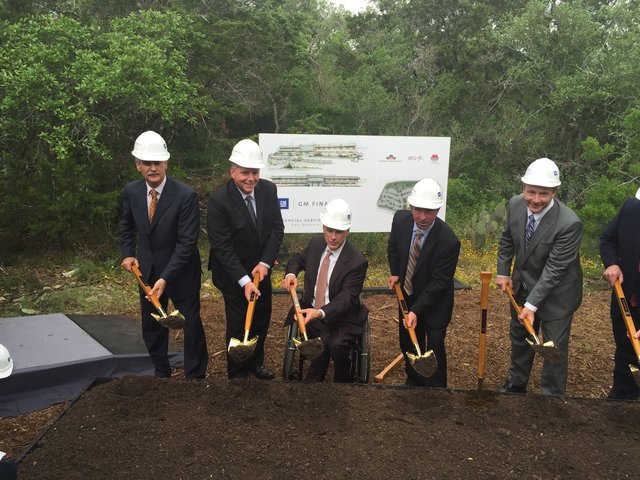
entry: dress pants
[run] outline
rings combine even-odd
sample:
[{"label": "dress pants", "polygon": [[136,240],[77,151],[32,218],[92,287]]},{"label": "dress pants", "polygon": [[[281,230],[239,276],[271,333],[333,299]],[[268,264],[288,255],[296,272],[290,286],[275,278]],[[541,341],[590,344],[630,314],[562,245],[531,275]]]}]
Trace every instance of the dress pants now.
[{"label": "dress pants", "polygon": [[[399,338],[401,350],[405,357],[405,371],[407,375],[407,383],[416,386],[424,386],[434,388],[447,388],[447,358],[445,346],[446,331],[448,324],[442,328],[434,328],[428,325],[427,319],[418,319],[415,331],[421,351],[423,355],[427,351],[432,349],[437,361],[437,369],[434,374],[429,377],[424,377],[415,371],[408,358],[407,353],[417,354],[409,335],[408,331],[404,326],[402,320],[402,312],[399,311],[400,318],[399,325]],[[410,308],[412,298],[410,295],[406,300]],[[425,346],[425,335],[426,337],[426,349]]]},{"label": "dress pants", "polygon": [[[184,370],[185,378],[190,379],[205,378],[208,361],[208,354],[205,334],[200,315],[200,297],[198,292],[183,298],[171,298],[173,305],[185,316],[184,331]],[[152,313],[158,313],[150,301],[145,298],[144,292],[140,290],[140,300],[142,319],[142,335],[155,368],[155,375],[159,377],[169,377],[171,372],[168,356],[168,348],[169,330],[164,327],[151,316]],[[165,293],[160,300],[162,307],[166,311],[168,304],[169,298]]]},{"label": "dress pants", "polygon": [[[261,294],[256,302],[250,331],[249,340],[258,335],[258,340],[253,354],[246,362],[236,362],[227,355],[227,370],[228,378],[245,377],[248,371],[253,371],[264,364],[264,345],[269,328],[272,310],[272,288],[269,276],[261,282],[259,287]],[[243,289],[238,288],[236,293],[223,292],[226,318],[226,347],[231,339],[235,338],[241,341],[244,339],[244,329],[248,303],[244,295]]]},{"label": "dress pants", "polygon": [[[613,384],[607,398],[626,400],[637,400],[640,396],[640,389],[629,369],[629,364],[639,367],[637,356],[627,335],[627,328],[619,308],[616,298],[612,298],[611,311],[612,325],[615,347],[613,377]],[[638,307],[629,306],[630,310],[637,331],[640,326],[640,313]]]},{"label": "dress pants", "polygon": [[[555,345],[561,352],[561,359],[556,362],[543,361],[540,387],[543,394],[552,395],[564,395],[566,389],[568,368],[568,350],[572,316],[558,319],[546,320],[536,314],[533,328],[538,333],[541,327],[544,342],[553,341]],[[511,341],[511,360],[508,375],[509,382],[513,385],[526,387],[533,364],[535,353],[526,340],[530,338],[528,333],[517,317],[515,310],[511,309],[511,319],[509,332]],[[524,299],[518,295],[516,299],[520,305],[524,303]]]},{"label": "dress pants", "polygon": [[351,352],[355,343],[357,342],[359,335],[348,334],[338,327],[333,327],[322,320],[318,319],[308,323],[306,327],[309,338],[315,338],[320,337],[324,345],[324,349],[322,355],[310,362],[305,379],[312,381],[324,381],[331,357],[333,359],[334,369],[334,383],[353,383],[351,359]]}]

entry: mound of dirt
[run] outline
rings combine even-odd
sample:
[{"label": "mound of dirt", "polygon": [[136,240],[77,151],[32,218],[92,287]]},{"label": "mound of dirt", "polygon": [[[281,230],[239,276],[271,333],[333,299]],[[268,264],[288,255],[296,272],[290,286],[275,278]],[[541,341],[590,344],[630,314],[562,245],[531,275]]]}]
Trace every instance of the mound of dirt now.
[{"label": "mound of dirt", "polygon": [[[211,357],[206,381],[185,383],[180,370],[169,380],[135,377],[117,379],[94,387],[73,404],[10,419],[0,419],[0,449],[9,452],[9,458],[20,458],[19,479],[100,478],[107,474],[114,478],[284,478],[474,478],[479,476],[502,478],[632,478],[638,476],[633,454],[627,447],[639,439],[640,404],[604,400],[610,386],[613,349],[608,314],[609,292],[589,293],[574,319],[570,349],[569,385],[564,399],[537,396],[540,364],[537,360],[527,396],[489,396],[505,379],[509,359],[508,302],[503,293],[491,291],[489,308],[487,365],[484,382],[485,394],[478,403],[477,356],[480,315],[478,291],[457,291],[453,321],[448,332],[449,391],[404,387],[405,376],[400,366],[380,385],[349,385],[290,383],[279,378],[270,382],[225,380],[224,305],[220,296],[203,299],[203,313]],[[396,300],[391,295],[374,295],[364,297],[371,312],[372,338],[371,376],[381,371],[398,353]],[[275,297],[272,325],[267,342],[266,365],[281,375],[284,338],[282,323],[290,304],[285,295]],[[51,426],[27,455],[21,455],[47,424]],[[68,406],[64,414],[55,423],[50,420]]]}]

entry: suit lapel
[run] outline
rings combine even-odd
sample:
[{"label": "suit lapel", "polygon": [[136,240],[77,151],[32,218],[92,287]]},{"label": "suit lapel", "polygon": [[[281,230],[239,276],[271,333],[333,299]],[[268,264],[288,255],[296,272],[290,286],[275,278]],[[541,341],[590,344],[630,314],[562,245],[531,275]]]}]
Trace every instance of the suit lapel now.
[{"label": "suit lapel", "polygon": [[340,255],[337,260],[333,270],[330,277],[328,286],[330,292],[331,292],[336,280],[338,279],[345,270],[346,266],[351,255],[350,254],[349,250],[351,247],[347,240],[345,240],[345,243]]},{"label": "suit lapel", "polygon": [[147,197],[147,189],[145,181],[141,179],[136,186],[134,195],[135,195],[131,205],[136,223],[136,227],[143,232],[148,232],[150,227],[149,223]]}]

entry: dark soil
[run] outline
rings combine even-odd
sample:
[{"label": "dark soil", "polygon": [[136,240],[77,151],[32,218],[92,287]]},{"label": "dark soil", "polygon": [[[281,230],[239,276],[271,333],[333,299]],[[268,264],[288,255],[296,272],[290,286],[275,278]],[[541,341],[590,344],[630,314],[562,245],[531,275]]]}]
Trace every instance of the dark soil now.
[{"label": "dark soil", "polygon": [[[284,332],[281,325],[289,305],[287,296],[276,296],[271,330],[267,343],[267,365],[279,374],[274,382],[225,380],[223,302],[219,296],[204,299],[203,308],[211,357],[208,378],[202,382],[184,382],[181,370],[168,380],[138,377],[117,379],[94,386],[71,405],[62,405],[19,417],[0,419],[0,450],[8,452],[9,459],[19,460],[19,479],[122,478],[157,479],[254,478],[637,478],[636,450],[628,447],[640,441],[640,404],[604,400],[611,380],[613,346],[608,315],[609,292],[588,293],[573,322],[568,393],[563,399],[538,396],[539,364],[537,360],[528,395],[506,396],[489,395],[505,380],[509,354],[507,298],[497,290],[490,293],[487,364],[482,393],[478,390],[477,355],[480,314],[478,291],[457,291],[454,316],[447,338],[449,357],[449,391],[404,387],[404,374],[400,366],[380,385],[349,385],[290,383],[281,379]],[[364,297],[371,312],[372,334],[371,377],[382,370],[398,353],[395,300],[390,294]]]}]

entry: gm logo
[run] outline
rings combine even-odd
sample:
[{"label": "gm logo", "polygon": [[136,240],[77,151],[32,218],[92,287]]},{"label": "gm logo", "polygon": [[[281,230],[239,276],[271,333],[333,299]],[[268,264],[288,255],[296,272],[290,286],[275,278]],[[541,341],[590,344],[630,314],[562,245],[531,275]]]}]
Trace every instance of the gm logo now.
[{"label": "gm logo", "polygon": [[279,203],[281,211],[282,210],[288,210],[289,208],[289,199],[287,198],[279,198]]}]

